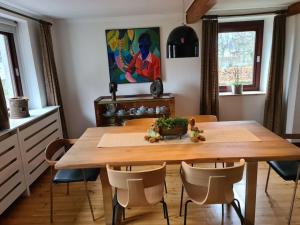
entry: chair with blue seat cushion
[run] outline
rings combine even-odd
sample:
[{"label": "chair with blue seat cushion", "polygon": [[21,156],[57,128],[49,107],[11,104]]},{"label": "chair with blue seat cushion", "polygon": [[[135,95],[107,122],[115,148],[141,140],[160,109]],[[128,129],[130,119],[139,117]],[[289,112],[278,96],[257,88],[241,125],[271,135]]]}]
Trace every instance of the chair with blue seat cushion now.
[{"label": "chair with blue seat cushion", "polygon": [[95,220],[94,214],[90,198],[87,187],[87,181],[96,181],[100,171],[101,170],[96,168],[88,169],[74,169],[58,170],[54,176],[54,167],[56,163],[56,159],[63,155],[77,140],[71,139],[57,139],[48,145],[45,151],[46,160],[50,166],[51,179],[50,186],[50,218],[51,224],[53,221],[53,184],[60,184],[64,183],[67,184],[67,194],[69,194],[69,183],[80,182],[84,182],[85,191],[87,196],[92,216],[93,220]]},{"label": "chair with blue seat cushion", "polygon": [[290,208],[288,223],[290,225],[292,216],[295,199],[300,172],[299,161],[294,160],[296,161],[268,161],[269,167],[266,183],[265,189],[265,193],[268,194],[267,190],[268,188],[270,174],[271,168],[282,178],[287,181],[294,181],[295,183],[293,194],[292,201]]}]

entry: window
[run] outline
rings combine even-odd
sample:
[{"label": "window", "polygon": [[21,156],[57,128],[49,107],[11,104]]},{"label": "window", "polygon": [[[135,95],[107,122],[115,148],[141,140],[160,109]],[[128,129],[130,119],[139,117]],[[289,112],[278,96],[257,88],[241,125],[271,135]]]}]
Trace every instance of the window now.
[{"label": "window", "polygon": [[263,31],[264,25],[264,21],[248,21],[246,22],[239,22],[221,23],[219,24],[218,49],[219,69],[218,67],[220,93],[221,92],[231,91],[231,84],[238,83],[243,84],[243,91],[258,91],[260,84],[261,59],[262,53]]},{"label": "window", "polygon": [[2,84],[4,89],[4,92],[7,102],[9,98],[16,96],[20,96],[24,93],[22,93],[22,89],[21,82],[19,74],[19,69],[18,65],[15,45],[14,38],[14,34],[12,33],[5,32],[0,30],[0,76]]}]

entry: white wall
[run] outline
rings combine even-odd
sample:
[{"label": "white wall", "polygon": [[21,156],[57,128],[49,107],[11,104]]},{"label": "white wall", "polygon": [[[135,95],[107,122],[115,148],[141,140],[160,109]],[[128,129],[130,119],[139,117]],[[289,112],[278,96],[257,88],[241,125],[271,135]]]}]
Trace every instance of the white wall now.
[{"label": "white wall", "polygon": [[[109,77],[106,43],[105,38],[105,29],[155,26],[159,26],[161,34],[162,72],[165,92],[176,93],[176,111],[177,115],[190,115],[199,113],[199,107],[201,71],[201,58],[166,59],[166,43],[168,35],[171,30],[182,23],[182,15],[154,15],[152,16],[143,16],[112,18],[57,20],[53,27],[53,35],[56,58],[67,124],[71,137],[77,137],[81,135],[87,127],[95,126],[95,119],[93,101],[98,97],[104,95],[109,95],[108,89]],[[263,122],[263,117],[265,98],[265,94],[257,95],[233,96],[220,96],[220,120],[255,120],[261,123]],[[272,17],[258,18],[246,18],[249,19],[265,19],[265,35],[264,41],[262,73],[263,77],[262,89],[264,92],[267,80],[270,55],[273,21]],[[150,83],[138,84],[119,85],[117,94],[132,94],[149,93],[149,89]],[[198,23],[193,26],[198,35],[201,44],[201,23]]]},{"label": "white wall", "polygon": [[251,94],[249,95],[245,95],[239,96],[241,95],[231,96],[220,96],[219,100],[220,114],[220,120],[224,121],[245,120],[254,120],[262,124],[263,122],[264,113],[265,99],[265,94]]},{"label": "white wall", "polygon": [[[79,137],[87,127],[95,126],[95,119],[93,101],[98,97],[104,95],[109,95],[108,87],[109,81],[109,76],[107,54],[105,35],[105,29],[114,28],[120,28],[143,27],[156,26],[160,27],[161,45],[162,74],[165,92],[176,93],[176,111],[178,115],[199,114],[200,78],[200,73],[201,67],[200,58],[172,59],[166,59],[166,44],[167,38],[172,29],[182,24],[182,15],[154,15],[152,16],[124,17],[117,18],[58,20],[54,26],[53,35],[56,58],[63,100],[68,127],[71,137]],[[145,84],[135,84],[119,85],[117,95],[130,94],[149,93],[150,82]],[[201,23],[196,23],[193,26],[198,35],[199,39],[201,38]]]}]

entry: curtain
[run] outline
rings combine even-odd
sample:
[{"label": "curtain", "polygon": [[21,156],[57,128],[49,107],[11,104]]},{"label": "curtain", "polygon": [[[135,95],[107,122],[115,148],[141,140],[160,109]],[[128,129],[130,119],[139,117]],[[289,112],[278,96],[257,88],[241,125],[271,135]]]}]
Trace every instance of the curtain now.
[{"label": "curtain", "polygon": [[273,38],[271,59],[268,86],[266,100],[265,104],[264,119],[264,126],[279,135],[283,135],[284,133],[285,118],[284,117],[285,113],[284,112],[285,105],[283,99],[283,93],[284,77],[283,73],[284,67],[285,43],[286,31],[286,14],[281,14],[276,16],[275,15],[274,23]]},{"label": "curtain", "polygon": [[200,114],[205,115],[214,115],[219,116],[219,96],[218,73],[218,20],[216,16],[208,16],[203,19],[202,26],[202,66],[201,87]]},{"label": "curtain", "polygon": [[48,106],[53,106],[60,105],[60,114],[63,134],[66,139],[68,136],[65,119],[61,95],[59,85],[57,72],[55,62],[54,56],[52,39],[51,32],[51,24],[46,22],[40,21],[41,32],[41,36],[42,54],[43,61],[44,77],[46,89],[46,97]]},{"label": "curtain", "polygon": [[7,107],[6,102],[5,96],[1,80],[0,78],[0,130],[9,129],[10,125],[9,124],[9,119]]}]

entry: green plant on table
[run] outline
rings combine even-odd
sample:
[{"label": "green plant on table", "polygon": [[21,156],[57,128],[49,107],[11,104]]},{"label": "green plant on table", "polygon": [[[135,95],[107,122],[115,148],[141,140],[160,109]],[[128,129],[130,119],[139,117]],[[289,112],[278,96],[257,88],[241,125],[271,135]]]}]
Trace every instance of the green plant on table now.
[{"label": "green plant on table", "polygon": [[180,118],[159,118],[158,120],[157,118],[155,125],[159,128],[171,129],[177,127],[187,127],[188,125],[188,119]]}]

